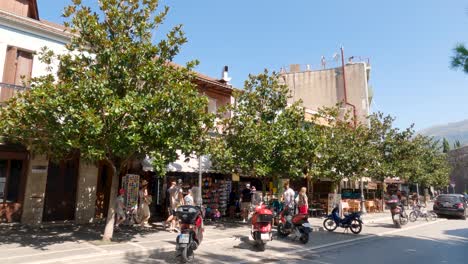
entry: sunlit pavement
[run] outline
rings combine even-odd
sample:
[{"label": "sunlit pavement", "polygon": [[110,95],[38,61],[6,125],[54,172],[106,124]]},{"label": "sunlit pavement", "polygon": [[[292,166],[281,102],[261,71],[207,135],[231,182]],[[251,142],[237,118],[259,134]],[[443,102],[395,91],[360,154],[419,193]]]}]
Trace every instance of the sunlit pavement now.
[{"label": "sunlit pavement", "polygon": [[[248,238],[249,225],[206,226],[205,240],[197,251],[194,263],[249,263],[254,262],[267,263],[289,262],[302,263],[344,263],[344,260],[354,256],[361,261],[350,263],[373,263],[377,260],[382,261],[395,259],[394,254],[405,256],[410,253],[417,257],[420,252],[432,252],[438,247],[454,254],[447,257],[446,263],[466,263],[457,261],[456,256],[466,257],[468,253],[454,252],[461,245],[468,249],[468,221],[452,219],[429,222],[422,220],[407,225],[400,229],[394,228],[388,213],[388,217],[376,216],[372,222],[369,217],[360,234],[343,233],[344,229],[339,228],[334,232],[319,231],[311,233],[309,242],[305,245],[291,239],[276,239],[267,244],[265,252],[257,252]],[[174,251],[176,234],[163,231],[145,230],[123,230],[115,236],[121,241],[104,245],[95,237],[87,237],[78,231],[69,233],[59,232],[51,238],[42,236],[40,232],[31,234],[36,236],[27,241],[18,241],[12,237],[9,241],[3,235],[0,241],[0,263],[160,263],[175,263]],[[321,223],[322,219],[311,219],[312,224],[316,226]],[[444,262],[426,262],[421,263],[445,263]]]}]

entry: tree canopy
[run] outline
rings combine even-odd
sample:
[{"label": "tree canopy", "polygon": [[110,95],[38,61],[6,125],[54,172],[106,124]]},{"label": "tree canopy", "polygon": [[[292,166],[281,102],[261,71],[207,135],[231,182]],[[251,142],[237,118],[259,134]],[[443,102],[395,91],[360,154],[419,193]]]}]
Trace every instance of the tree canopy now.
[{"label": "tree canopy", "polygon": [[[214,166],[221,171],[236,172],[245,175],[261,178],[281,175],[288,177],[294,177],[302,175],[303,163],[302,154],[305,144],[310,144],[314,139],[310,137],[308,139],[304,127],[304,109],[297,103],[288,106],[288,88],[278,82],[278,77],[275,73],[271,74],[266,71],[258,75],[250,75],[249,79],[245,81],[244,90],[234,93],[235,103],[224,110],[230,112],[231,116],[222,120],[224,129],[221,136],[212,140],[211,149],[211,154]],[[226,116],[223,112],[220,117]]]},{"label": "tree canopy", "polygon": [[[65,9],[64,16],[70,20],[66,25],[73,34],[65,54],[55,54],[44,48],[41,53],[41,60],[53,69],[53,61],[58,61],[58,71],[31,80],[31,90],[13,97],[4,108],[0,108],[0,133],[9,140],[23,144],[33,152],[44,153],[51,158],[59,160],[74,152],[78,152],[82,159],[93,161],[105,160],[117,173],[131,160],[146,154],[153,156],[157,169],[163,171],[168,162],[176,160],[178,150],[187,155],[198,150],[208,129],[212,126],[212,117],[206,113],[207,99],[199,95],[194,83],[192,70],[197,62],[190,62],[183,68],[170,63],[187,40],[179,24],[165,35],[157,34],[159,41],[154,43],[155,31],[164,20],[168,12],[167,6],[159,12],[159,0],[99,0],[99,13],[82,4],[80,0],[73,0],[73,4]],[[114,218],[112,213],[107,218]]]}]

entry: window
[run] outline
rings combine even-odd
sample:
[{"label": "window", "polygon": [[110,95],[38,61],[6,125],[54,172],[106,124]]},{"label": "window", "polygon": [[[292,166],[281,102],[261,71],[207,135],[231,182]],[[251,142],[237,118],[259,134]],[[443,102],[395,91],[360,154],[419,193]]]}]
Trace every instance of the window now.
[{"label": "window", "polygon": [[216,113],[217,111],[217,100],[213,98],[209,97],[208,96],[209,101],[208,106],[208,113]]},{"label": "window", "polygon": [[23,161],[19,160],[0,160],[0,203],[13,203],[18,202],[20,190],[20,181],[23,169]]},{"label": "window", "polygon": [[15,47],[9,46],[7,49],[3,78],[3,82],[16,85],[23,86],[23,80],[27,82],[31,77],[32,70],[33,56],[31,52],[20,50]]}]

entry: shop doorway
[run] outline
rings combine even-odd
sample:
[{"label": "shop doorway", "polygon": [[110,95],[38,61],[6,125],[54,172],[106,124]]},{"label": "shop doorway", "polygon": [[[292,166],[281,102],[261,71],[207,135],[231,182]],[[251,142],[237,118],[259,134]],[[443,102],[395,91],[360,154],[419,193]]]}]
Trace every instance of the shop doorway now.
[{"label": "shop doorway", "polygon": [[99,171],[97,184],[96,195],[96,206],[95,217],[98,219],[106,219],[109,206],[110,196],[112,184],[112,172],[110,167],[106,165],[101,163],[99,167]]},{"label": "shop doorway", "polygon": [[56,163],[49,161],[47,180],[46,186],[45,201],[43,217],[43,221],[47,222],[54,221],[65,221],[74,220],[76,205],[76,194],[79,169],[79,157],[75,157],[69,160]]}]

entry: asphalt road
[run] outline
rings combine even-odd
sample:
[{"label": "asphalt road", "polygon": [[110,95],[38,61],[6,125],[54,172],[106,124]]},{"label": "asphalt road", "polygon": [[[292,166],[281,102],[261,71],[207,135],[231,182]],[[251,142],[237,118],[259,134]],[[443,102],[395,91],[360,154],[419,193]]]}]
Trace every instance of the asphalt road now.
[{"label": "asphalt road", "polygon": [[[249,231],[248,226],[243,226],[224,228],[207,228],[206,237],[197,252],[193,264],[204,263],[305,263],[325,264],[344,263],[358,264],[375,263],[422,263],[426,264],[435,263],[453,263],[468,264],[468,221],[453,219],[448,220],[444,219],[433,222],[422,220],[406,225],[401,230],[394,227],[390,217],[378,220],[365,222],[362,233],[358,235],[343,233],[343,229],[339,228],[334,232],[319,231],[312,233],[308,244],[304,245],[288,237],[282,239],[276,238],[268,243],[264,252],[257,251],[249,240]],[[15,243],[11,244],[0,245],[0,252],[4,253],[0,258],[0,263],[56,264],[71,263],[103,264],[128,263],[177,263],[174,254],[176,234],[172,234],[165,232],[143,234],[125,243],[100,244],[87,241],[67,242],[49,245],[40,249],[36,249],[30,246],[19,246]],[[322,219],[311,219],[314,226],[321,223]]]},{"label": "asphalt road", "polygon": [[384,235],[348,244],[328,248],[321,251],[309,252],[302,252],[287,260],[279,261],[286,263],[334,264],[337,263],[354,263],[358,264],[377,263],[381,264],[414,263],[434,264],[438,263],[463,264],[468,263],[468,221],[452,219],[435,224],[416,228],[396,233],[388,235]]}]

